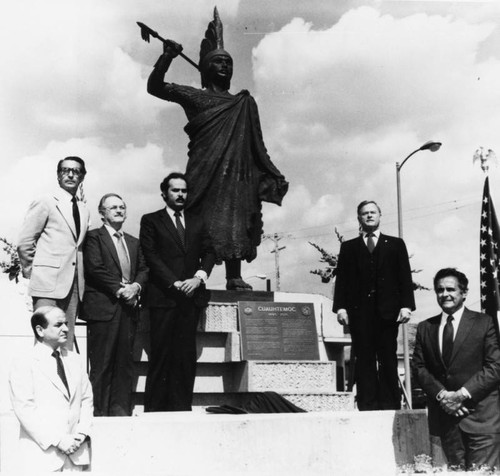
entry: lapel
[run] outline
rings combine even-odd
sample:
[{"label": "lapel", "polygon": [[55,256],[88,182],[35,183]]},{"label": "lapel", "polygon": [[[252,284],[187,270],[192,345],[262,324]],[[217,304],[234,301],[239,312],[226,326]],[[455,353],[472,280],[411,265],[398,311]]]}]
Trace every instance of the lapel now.
[{"label": "lapel", "polygon": [[464,343],[469,334],[473,328],[474,324],[474,320],[473,313],[466,308],[465,308],[458,328],[456,334],[453,345],[452,355],[450,361],[450,366],[459,352],[459,350]]},{"label": "lapel", "polygon": [[[162,222],[171,236],[176,245],[185,253],[185,249],[181,242],[177,229],[175,225],[165,209],[162,209],[159,214]],[[188,225],[186,222],[186,239],[187,241]]]},{"label": "lapel", "polygon": [[[57,373],[57,363],[54,357],[52,357],[50,349],[43,349],[44,344],[36,344],[34,349],[35,353],[35,358],[39,371],[46,376],[51,383],[63,394],[65,398],[69,401],[68,393],[61,379]],[[68,374],[66,365],[63,358],[66,374]],[[71,385],[67,382],[70,388],[70,393],[73,394]]]},{"label": "lapel", "polygon": [[[61,349],[61,356],[63,363],[68,384],[70,395],[70,401],[73,400],[76,394],[77,385],[79,376],[80,368],[73,365],[73,361],[68,357],[68,351],[65,349]],[[65,393],[66,393],[66,389],[62,383]]]},{"label": "lapel", "polygon": [[102,241],[105,246],[113,259],[113,260],[121,274],[121,268],[117,252],[113,240],[104,225],[99,229],[99,234]]},{"label": "lapel", "polygon": [[[69,228],[72,234],[76,243],[76,230],[72,210],[72,203],[69,198],[62,194],[55,194],[54,198],[56,202],[56,207]],[[81,213],[80,216],[81,219]]]},{"label": "lapel", "polygon": [[193,242],[193,235],[195,228],[195,226],[196,216],[190,214],[185,212],[184,216],[185,220],[185,224],[186,232],[185,239],[186,243],[185,244],[186,250],[190,248],[190,246]]},{"label": "lapel", "polygon": [[357,251],[356,255],[358,256],[359,266],[364,269],[364,258],[371,256],[366,245],[364,242],[362,233],[360,234],[356,240],[357,240]]},{"label": "lapel", "polygon": [[428,320],[428,325],[429,339],[430,347],[434,355],[434,362],[440,362],[444,367],[444,360],[443,362],[439,344],[439,330],[441,319],[441,313],[440,315],[435,316]]},{"label": "lapel", "polygon": [[[85,232],[87,228],[88,222],[88,211],[86,205],[80,200],[78,200],[77,203],[79,211],[80,219],[80,234],[78,240],[78,245],[82,243],[85,237]],[[76,229],[75,231],[75,237],[76,235]],[[71,209],[71,213],[72,215],[72,211]]]},{"label": "lapel", "polygon": [[378,261],[379,265],[382,264],[387,252],[388,246],[388,240],[386,236],[384,234],[380,233],[379,238],[377,242],[376,250],[378,250]]},{"label": "lapel", "polygon": [[131,239],[130,235],[124,233],[124,237],[127,247],[129,255],[130,260],[131,272],[131,281],[136,275],[137,252],[137,248],[134,243]]}]

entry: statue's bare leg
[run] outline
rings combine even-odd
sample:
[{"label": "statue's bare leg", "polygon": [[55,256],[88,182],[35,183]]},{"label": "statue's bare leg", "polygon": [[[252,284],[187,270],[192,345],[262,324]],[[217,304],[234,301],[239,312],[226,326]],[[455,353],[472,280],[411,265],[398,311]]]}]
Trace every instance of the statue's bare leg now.
[{"label": "statue's bare leg", "polygon": [[237,259],[232,259],[230,260],[225,260],[226,274],[226,281],[227,279],[226,288],[228,290],[245,291],[252,290],[252,286],[247,283],[242,279],[241,274],[241,260]]}]

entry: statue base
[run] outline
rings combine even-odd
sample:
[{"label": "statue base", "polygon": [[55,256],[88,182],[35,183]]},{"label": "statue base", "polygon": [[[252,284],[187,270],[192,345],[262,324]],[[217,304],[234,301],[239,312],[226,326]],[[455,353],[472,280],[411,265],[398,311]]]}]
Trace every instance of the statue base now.
[{"label": "statue base", "polygon": [[[322,295],[257,291],[227,291],[211,290],[210,301],[200,320],[197,338],[198,361],[192,408],[201,410],[208,406],[232,405],[242,407],[258,392],[275,391],[306,411],[329,411],[354,410],[354,395],[345,391],[346,367],[345,346],[350,346],[350,338],[344,334],[343,328],[336,321],[335,316],[331,311],[331,300]],[[238,318],[238,304],[242,301],[303,303],[313,303],[320,360],[243,360],[241,356],[241,335]],[[147,369],[147,353],[149,338],[149,319],[144,315],[136,340],[137,370],[137,385],[134,397],[135,405],[134,414],[143,413],[142,403]]]}]

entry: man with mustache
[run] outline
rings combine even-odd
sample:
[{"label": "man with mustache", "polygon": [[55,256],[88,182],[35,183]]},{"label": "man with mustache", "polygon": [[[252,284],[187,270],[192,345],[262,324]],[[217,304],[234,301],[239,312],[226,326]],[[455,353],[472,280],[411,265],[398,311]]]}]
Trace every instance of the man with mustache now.
[{"label": "man with mustache", "polygon": [[73,349],[75,320],[78,315],[78,308],[84,292],[84,277],[82,253],[82,247],[90,221],[89,212],[82,198],[81,188],[86,174],[85,162],[79,157],[71,156],[58,161],[57,168],[58,190],[51,194],[39,198],[33,201],[26,215],[18,240],[18,252],[23,276],[29,279],[28,293],[32,297],[34,310],[42,306],[57,306],[64,311],[68,320],[68,338],[66,343],[67,349]]},{"label": "man with mustache", "polygon": [[81,318],[87,321],[88,353],[91,366],[90,374],[94,395],[94,416],[130,416],[132,412],[132,399],[134,372],[133,346],[139,314],[139,301],[141,292],[147,281],[148,271],[140,248],[138,239],[121,230],[127,216],[127,206],[120,196],[114,193],[107,193],[101,199],[98,207],[103,223],[102,227],[89,231],[84,248],[85,280],[86,287],[82,307]]},{"label": "man with mustache", "polygon": [[199,67],[202,89],[163,81],[172,61],[182,52],[182,46],[170,41],[165,44],[164,54],[159,58],[148,80],[148,92],[157,98],[177,103],[184,109],[188,122],[184,129],[189,137],[189,158],[186,168],[186,177],[192,188],[187,201],[186,210],[198,213],[204,217],[212,240],[218,264],[224,262],[226,271],[226,289],[240,291],[252,290],[251,286],[242,279],[241,267],[243,261],[251,262],[256,258],[263,231],[262,201],[280,205],[288,189],[288,183],[283,175],[272,162],[264,144],[257,104],[248,91],[244,90],[236,94],[229,92],[233,73],[233,58],[224,48],[222,23],[215,7],[213,20],[209,25],[201,44]]},{"label": "man with mustache", "polygon": [[491,469],[500,467],[500,350],[493,320],[490,316],[469,310],[464,305],[468,290],[468,278],[454,267],[439,270],[434,279],[434,287],[438,303],[442,310],[440,314],[419,323],[412,362],[414,371],[420,385],[428,397],[428,418],[430,435],[439,436],[449,465],[470,469],[486,465]]},{"label": "man with mustache", "polygon": [[188,190],[188,185],[184,174],[174,172],[167,176],[160,185],[162,197],[166,203],[166,207],[153,213],[144,215],[141,221],[140,242],[145,259],[150,271],[146,300],[150,313],[150,331],[151,345],[145,395],[145,411],[190,411],[196,371],[196,331],[201,310],[208,302],[208,294],[205,288],[205,282],[215,263],[215,256],[211,240],[202,217],[184,211]]}]

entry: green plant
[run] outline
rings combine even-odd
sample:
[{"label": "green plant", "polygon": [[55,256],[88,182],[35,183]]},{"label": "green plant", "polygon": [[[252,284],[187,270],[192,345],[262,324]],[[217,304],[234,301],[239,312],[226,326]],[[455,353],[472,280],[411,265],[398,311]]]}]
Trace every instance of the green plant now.
[{"label": "green plant", "polygon": [[3,249],[7,256],[7,260],[0,261],[0,269],[9,276],[9,280],[14,280],[17,284],[19,281],[19,276],[21,272],[19,257],[16,248],[16,246],[5,238],[0,237],[0,240],[3,244]]},{"label": "green plant", "polygon": [[[308,243],[320,252],[321,256],[319,260],[322,263],[326,263],[326,268],[311,270],[310,273],[320,276],[322,282],[326,284],[335,278],[337,272],[338,258],[338,254],[332,253],[314,243],[310,242]],[[431,289],[417,282],[413,281],[413,286],[414,290],[429,290]],[[340,244],[344,241],[343,236],[339,234],[337,228],[335,228],[335,233]],[[416,274],[421,272],[421,269],[411,269],[412,274]],[[414,255],[410,255],[410,260]]]}]

